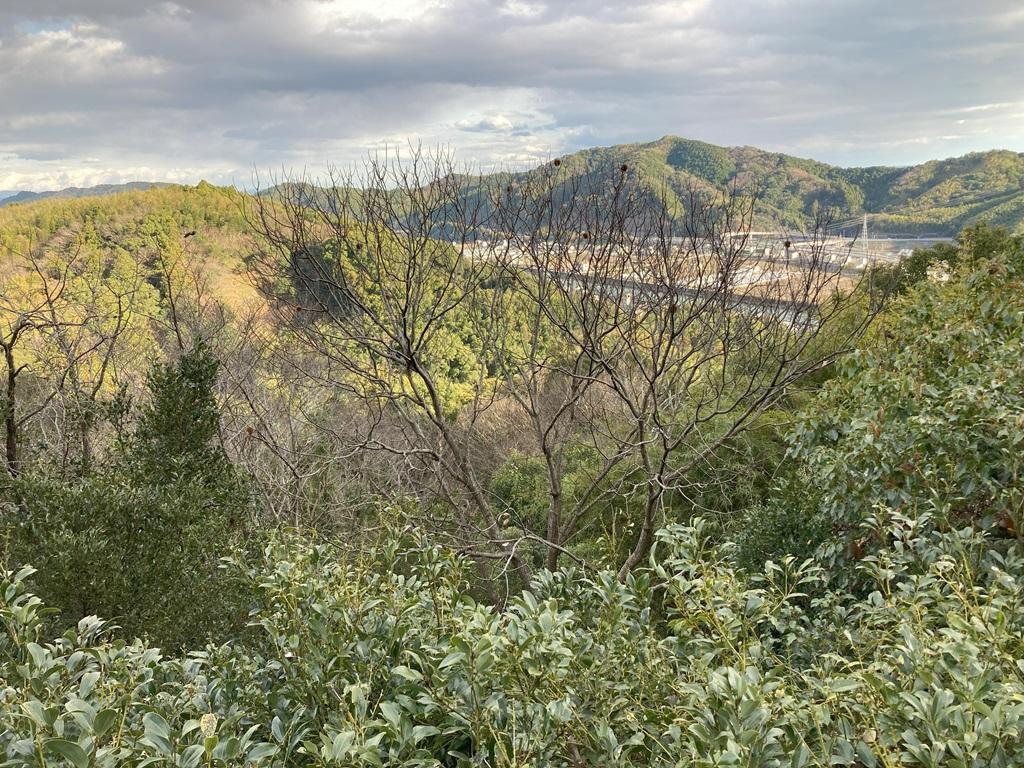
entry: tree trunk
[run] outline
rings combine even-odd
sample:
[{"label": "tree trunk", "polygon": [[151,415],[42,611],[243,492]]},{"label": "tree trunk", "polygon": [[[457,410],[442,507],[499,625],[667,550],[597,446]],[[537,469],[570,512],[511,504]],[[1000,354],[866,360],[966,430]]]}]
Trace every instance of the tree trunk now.
[{"label": "tree trunk", "polygon": [[655,515],[662,493],[660,491],[649,495],[645,506],[644,515],[638,540],[621,567],[617,575],[620,582],[624,582],[630,572],[634,569],[649,555],[653,542]]},{"label": "tree trunk", "polygon": [[17,476],[19,469],[18,446],[18,427],[15,410],[17,369],[15,364],[12,345],[4,349],[7,372],[7,380],[4,409],[6,465],[8,472],[13,478]]},{"label": "tree trunk", "polygon": [[84,476],[90,471],[93,459],[93,450],[91,438],[91,425],[87,423],[82,425],[81,432],[81,471]]},{"label": "tree trunk", "polygon": [[547,524],[547,541],[556,546],[547,546],[546,568],[553,571],[557,568],[560,551],[559,547],[563,544],[562,539],[561,523],[563,502],[561,479],[560,474],[549,455],[548,462],[550,495],[549,504],[549,512]]}]

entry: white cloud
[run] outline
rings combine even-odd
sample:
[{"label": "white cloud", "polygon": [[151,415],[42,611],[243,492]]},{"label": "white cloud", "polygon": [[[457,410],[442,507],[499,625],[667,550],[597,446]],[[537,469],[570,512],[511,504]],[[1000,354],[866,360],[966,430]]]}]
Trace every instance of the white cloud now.
[{"label": "white cloud", "polygon": [[650,139],[672,133],[724,144],[751,144],[846,163],[904,163],[996,146],[1024,150],[1020,84],[1024,79],[1020,8],[1017,0],[993,0],[969,7],[958,0],[849,0],[837,4],[808,0],[618,0],[186,0],[2,0],[0,21],[0,188],[40,188],[136,178],[144,173],[157,180],[247,181],[253,168],[312,167],[355,159],[388,139],[452,145],[465,160],[485,164],[520,164],[584,146]]},{"label": "white cloud", "polygon": [[305,8],[317,26],[329,29],[339,24],[363,21],[379,22],[388,21],[411,22],[429,15],[449,4],[444,0],[321,0]]},{"label": "white cloud", "polygon": [[494,131],[499,132],[510,131],[514,128],[514,124],[508,117],[499,114],[482,117],[478,119],[463,119],[455,122],[455,127],[460,130],[471,131]]},{"label": "white cloud", "polygon": [[83,83],[105,75],[115,68],[136,78],[159,77],[165,69],[158,58],[130,54],[124,41],[108,35],[95,24],[78,24],[67,28],[45,29],[23,35],[3,51],[0,57],[0,65],[8,76],[48,70],[64,81]]},{"label": "white cloud", "polygon": [[545,6],[540,3],[523,2],[522,0],[507,0],[498,7],[498,14],[526,18],[532,18],[541,16],[545,10]]}]

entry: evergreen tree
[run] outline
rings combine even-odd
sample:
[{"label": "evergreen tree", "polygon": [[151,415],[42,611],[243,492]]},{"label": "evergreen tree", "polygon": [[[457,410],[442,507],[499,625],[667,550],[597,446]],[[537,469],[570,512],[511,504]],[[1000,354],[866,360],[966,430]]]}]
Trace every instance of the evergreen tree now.
[{"label": "evergreen tree", "polygon": [[148,377],[149,400],[142,409],[136,430],[122,450],[126,459],[146,481],[162,486],[182,482],[198,482],[211,488],[222,485],[235,485],[234,471],[218,440],[220,415],[214,392],[220,364],[203,341],[199,341],[191,350],[185,353],[173,364],[156,364]]},{"label": "evergreen tree", "polygon": [[20,519],[10,528],[8,566],[35,565],[38,590],[59,612],[60,622],[97,614],[116,621],[127,636],[146,636],[156,644],[169,649],[200,645],[210,638],[225,639],[245,620],[238,596],[219,568],[221,558],[234,550],[243,539],[243,517],[249,501],[244,482],[217,441],[220,419],[214,391],[219,363],[202,343],[171,364],[156,364],[149,377],[149,396],[133,432],[123,441],[109,464],[79,479],[26,474],[11,491],[23,501]]}]

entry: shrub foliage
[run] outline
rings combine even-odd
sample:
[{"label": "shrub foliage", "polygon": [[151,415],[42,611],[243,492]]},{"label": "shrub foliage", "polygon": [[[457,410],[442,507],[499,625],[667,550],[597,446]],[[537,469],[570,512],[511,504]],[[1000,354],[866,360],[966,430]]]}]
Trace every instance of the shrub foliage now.
[{"label": "shrub foliage", "polygon": [[0,744],[9,765],[231,765],[578,766],[582,765],[707,766],[917,765],[1012,766],[1024,759],[1024,601],[1021,594],[1024,561],[1018,552],[998,553],[972,528],[939,534],[921,522],[893,514],[876,522],[890,533],[894,547],[855,566],[872,589],[862,599],[832,585],[815,562],[785,559],[750,577],[729,566],[730,546],[715,542],[701,521],[660,532],[656,566],[621,583],[612,574],[545,573],[501,614],[465,596],[468,564],[407,532],[387,538],[374,557],[349,555],[339,548],[289,536],[275,536],[257,562],[229,561],[226,566],[249,584],[257,597],[250,621],[260,635],[248,645],[213,647],[184,659],[165,658],[153,647],[111,639],[104,622],[89,616],[57,640],[42,637],[43,605],[27,587],[28,570],[6,574],[0,587],[0,677],[4,686]]}]

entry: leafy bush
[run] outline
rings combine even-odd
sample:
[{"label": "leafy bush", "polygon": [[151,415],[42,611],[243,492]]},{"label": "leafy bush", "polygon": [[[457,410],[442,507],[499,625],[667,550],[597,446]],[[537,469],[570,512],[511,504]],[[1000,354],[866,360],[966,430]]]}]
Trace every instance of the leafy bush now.
[{"label": "leafy bush", "polygon": [[93,615],[85,618],[59,638],[43,644],[41,637],[47,608],[27,588],[31,567],[0,577],[0,622],[4,631],[0,635],[0,743],[5,766],[62,766],[109,768],[127,765],[270,765],[264,760],[277,751],[272,745],[256,740],[257,728],[244,724],[240,716],[223,712],[217,724],[201,718],[216,704],[216,679],[208,676],[211,661],[200,654],[186,661],[165,658],[140,642],[111,641],[109,627]]},{"label": "leafy bush", "polygon": [[73,764],[235,765],[574,766],[744,766],[911,765],[1011,766],[1024,761],[1024,595],[1024,561],[1018,548],[999,555],[971,528],[939,534],[927,522],[889,513],[870,522],[893,538],[893,547],[856,565],[871,589],[863,599],[831,586],[819,564],[787,559],[750,578],[728,566],[731,545],[718,544],[701,521],[659,532],[659,565],[621,585],[612,574],[545,573],[502,614],[465,596],[468,562],[431,546],[413,531],[387,538],[374,556],[351,556],[339,547],[282,535],[269,544],[260,562],[228,564],[259,596],[250,621],[262,636],[252,643],[209,649],[186,660],[166,659],[139,643],[110,642],[99,619],[89,618],[56,642],[40,641],[41,603],[25,590],[26,572],[6,575],[0,585],[0,684],[4,684],[0,745],[10,765]]},{"label": "leafy bush", "polygon": [[736,546],[734,555],[736,563],[743,569],[753,572],[760,571],[766,561],[779,559],[787,555],[802,560],[813,557],[823,542],[828,541],[832,533],[830,524],[820,512],[822,490],[815,485],[806,467],[786,465],[775,479],[775,483],[760,501],[751,505],[735,518],[726,535]]},{"label": "leafy bush", "polygon": [[[1020,535],[1024,502],[1020,487],[1024,441],[1024,302],[1024,239],[997,230],[978,228],[964,233],[956,259],[958,270],[948,282],[921,281],[899,302],[884,323],[875,348],[859,351],[844,362],[840,376],[830,382],[791,435],[791,459],[794,475],[786,480],[789,487],[776,494],[763,523],[780,531],[819,530],[825,539],[830,562],[846,562],[879,548],[886,540],[862,525],[879,509],[893,509],[913,519],[923,515],[945,529],[973,524],[1002,537]],[[765,551],[766,540],[746,541],[747,560],[794,551],[795,542],[780,536],[779,549]],[[803,504],[798,498],[800,485],[804,490]]]}]

